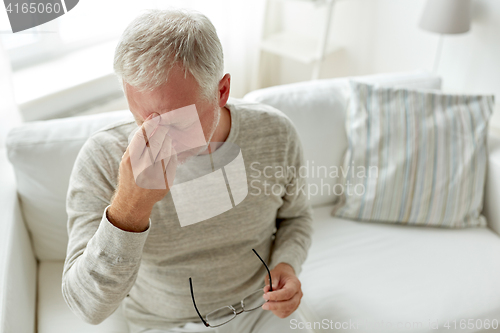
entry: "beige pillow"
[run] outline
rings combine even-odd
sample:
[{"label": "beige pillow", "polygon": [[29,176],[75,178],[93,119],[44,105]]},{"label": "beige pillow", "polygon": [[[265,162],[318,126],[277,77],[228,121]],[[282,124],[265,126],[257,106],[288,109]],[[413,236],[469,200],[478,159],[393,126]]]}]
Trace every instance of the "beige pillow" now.
[{"label": "beige pillow", "polygon": [[331,213],[337,216],[351,219],[421,225],[445,226],[449,227],[486,226],[485,218],[481,216],[487,157],[486,145],[487,125],[494,108],[494,95],[450,95],[436,91],[381,87],[350,81],[351,99],[346,118],[346,130],[349,143],[344,163],[342,200]]}]

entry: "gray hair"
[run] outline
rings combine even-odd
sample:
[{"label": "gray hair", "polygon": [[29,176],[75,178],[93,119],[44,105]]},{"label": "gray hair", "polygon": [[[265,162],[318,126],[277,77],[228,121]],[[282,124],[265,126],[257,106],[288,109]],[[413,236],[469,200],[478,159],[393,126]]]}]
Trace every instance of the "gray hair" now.
[{"label": "gray hair", "polygon": [[164,10],[152,9],[136,17],[128,26],[123,33],[115,50],[114,63],[114,70],[120,81],[122,80],[142,91],[148,90],[152,91],[166,82],[171,68],[177,63],[181,64],[185,72],[185,78],[188,71],[193,75],[200,87],[200,94],[205,100],[213,101],[218,90],[218,84],[223,75],[223,50],[215,28],[208,18],[200,12],[186,9],[168,9]]}]

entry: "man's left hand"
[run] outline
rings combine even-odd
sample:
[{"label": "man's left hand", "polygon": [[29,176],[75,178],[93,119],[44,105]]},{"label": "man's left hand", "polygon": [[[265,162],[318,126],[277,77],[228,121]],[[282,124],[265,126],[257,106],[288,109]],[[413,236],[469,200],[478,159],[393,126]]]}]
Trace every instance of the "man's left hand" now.
[{"label": "man's left hand", "polygon": [[296,277],[294,269],[288,264],[284,263],[280,263],[271,271],[271,275],[273,286],[273,291],[269,291],[269,280],[264,288],[264,299],[269,300],[261,307],[265,310],[270,310],[277,316],[280,318],[286,318],[295,311],[298,307],[303,294],[301,288],[301,284],[298,278]]}]

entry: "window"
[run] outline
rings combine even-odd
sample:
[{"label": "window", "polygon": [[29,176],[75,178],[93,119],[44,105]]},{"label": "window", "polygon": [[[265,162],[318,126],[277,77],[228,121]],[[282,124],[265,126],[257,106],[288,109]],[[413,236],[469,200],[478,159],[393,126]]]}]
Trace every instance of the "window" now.
[{"label": "window", "polygon": [[145,0],[137,1],[99,0],[85,0],[78,3],[76,7],[59,18],[36,27],[12,34],[6,10],[0,10],[0,39],[8,53],[14,70],[33,65],[56,57],[75,50],[95,44],[115,39],[119,36],[126,26],[141,10],[157,7],[157,2],[163,5],[172,4],[177,1]]}]

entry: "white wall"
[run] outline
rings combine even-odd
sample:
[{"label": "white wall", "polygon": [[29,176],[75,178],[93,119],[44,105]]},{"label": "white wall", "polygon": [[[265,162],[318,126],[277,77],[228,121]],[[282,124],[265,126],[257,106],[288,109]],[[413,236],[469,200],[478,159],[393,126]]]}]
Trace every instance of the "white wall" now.
[{"label": "white wall", "polygon": [[[334,9],[333,24],[330,35],[330,42],[342,46],[341,51],[328,57],[323,68],[321,78],[423,69],[431,71],[438,42],[438,35],[418,29],[418,22],[426,0],[339,0]],[[443,78],[443,89],[448,92],[467,93],[496,94],[496,111],[490,123],[500,132],[500,0],[472,0],[472,30],[465,34],[445,36],[438,72]],[[314,36],[318,33],[323,19],[321,10],[315,9],[307,3],[290,2],[283,11],[283,28]],[[289,60],[281,60],[280,76],[275,79],[274,84],[296,82],[310,79],[311,67]]]}]

